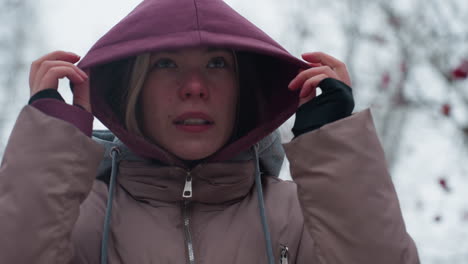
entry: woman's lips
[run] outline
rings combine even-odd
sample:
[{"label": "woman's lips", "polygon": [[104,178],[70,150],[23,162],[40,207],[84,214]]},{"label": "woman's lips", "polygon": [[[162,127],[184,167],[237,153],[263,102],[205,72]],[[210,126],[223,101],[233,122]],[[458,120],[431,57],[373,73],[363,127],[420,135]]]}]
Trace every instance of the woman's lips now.
[{"label": "woman's lips", "polygon": [[178,116],[173,122],[177,128],[181,130],[186,132],[197,133],[203,132],[213,127],[214,123],[212,118],[208,115],[202,112],[187,112]]},{"label": "woman's lips", "polygon": [[176,125],[176,129],[177,128],[181,130],[186,132],[197,133],[203,132],[211,128],[213,126],[211,125]]}]

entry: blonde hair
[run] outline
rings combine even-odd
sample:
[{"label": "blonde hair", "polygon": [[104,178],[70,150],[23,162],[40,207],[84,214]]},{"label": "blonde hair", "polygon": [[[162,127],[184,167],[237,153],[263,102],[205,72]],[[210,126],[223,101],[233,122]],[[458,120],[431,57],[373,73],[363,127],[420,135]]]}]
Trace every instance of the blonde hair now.
[{"label": "blonde hair", "polygon": [[151,53],[143,53],[143,54],[136,56],[131,72],[125,102],[125,110],[124,114],[125,120],[125,126],[129,132],[134,133],[138,135],[143,136],[137,117],[137,115],[140,110],[138,106],[139,99],[142,88],[145,81],[150,68],[150,63]]}]

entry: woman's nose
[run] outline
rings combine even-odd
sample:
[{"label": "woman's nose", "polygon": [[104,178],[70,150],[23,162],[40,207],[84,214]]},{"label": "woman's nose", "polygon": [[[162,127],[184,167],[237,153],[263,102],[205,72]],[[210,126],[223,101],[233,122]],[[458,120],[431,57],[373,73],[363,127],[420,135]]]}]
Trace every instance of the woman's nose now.
[{"label": "woman's nose", "polygon": [[190,98],[193,99],[198,98],[207,100],[209,96],[209,93],[208,88],[203,76],[200,72],[196,71],[192,71],[194,72],[187,73],[187,75],[184,81],[180,90],[180,95],[181,99],[185,100]]}]

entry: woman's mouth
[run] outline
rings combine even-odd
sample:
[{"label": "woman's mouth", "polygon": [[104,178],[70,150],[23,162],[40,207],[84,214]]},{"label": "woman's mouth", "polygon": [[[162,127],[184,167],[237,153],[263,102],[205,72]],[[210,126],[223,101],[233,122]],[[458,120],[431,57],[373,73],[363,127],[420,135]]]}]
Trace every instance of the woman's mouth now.
[{"label": "woman's mouth", "polygon": [[189,112],[181,115],[176,118],[173,122],[177,128],[185,132],[198,133],[203,132],[213,127],[214,123],[212,118],[206,114],[199,112]]},{"label": "woman's mouth", "polygon": [[206,125],[213,124],[213,122],[207,120],[195,118],[189,118],[191,119],[180,120],[173,122],[177,125]]}]

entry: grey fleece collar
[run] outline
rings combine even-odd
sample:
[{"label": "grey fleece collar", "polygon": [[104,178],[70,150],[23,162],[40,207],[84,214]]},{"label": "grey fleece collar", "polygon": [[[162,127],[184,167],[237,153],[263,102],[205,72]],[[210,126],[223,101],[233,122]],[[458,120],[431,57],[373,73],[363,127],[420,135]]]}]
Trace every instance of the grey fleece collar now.
[{"label": "grey fleece collar", "polygon": [[[285,153],[281,143],[281,139],[278,131],[277,130],[258,142],[258,153],[260,161],[260,168],[261,172],[267,175],[278,177],[284,160]],[[118,147],[120,151],[119,160],[140,161],[149,161],[136,155],[116,137],[113,133],[108,130],[94,130],[92,138],[98,143],[105,147],[106,151],[98,169],[98,176],[108,173],[112,166],[111,151],[112,147]],[[230,161],[245,161],[254,159],[254,154],[252,150],[248,150],[241,153]]]}]

